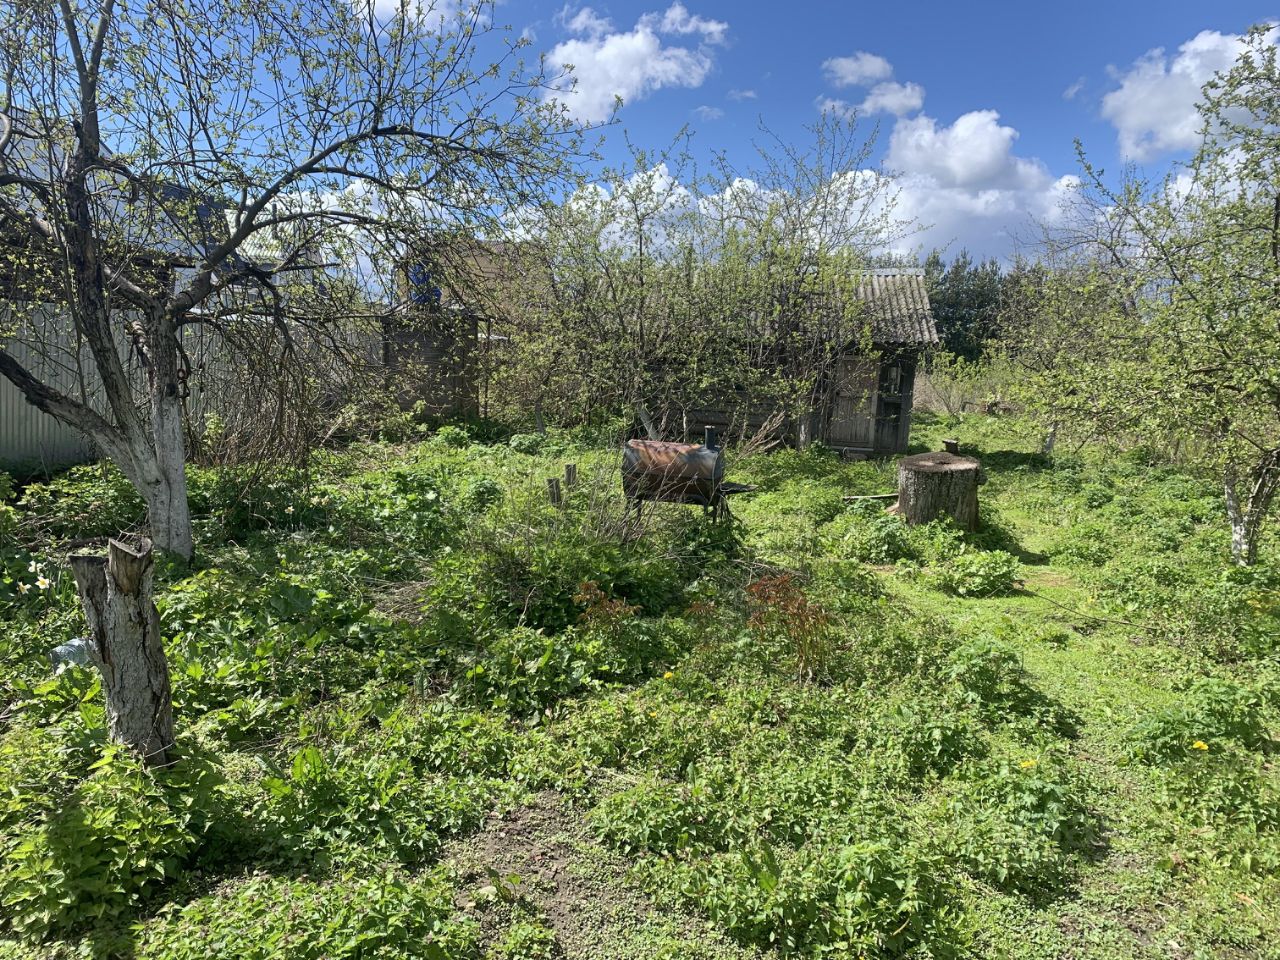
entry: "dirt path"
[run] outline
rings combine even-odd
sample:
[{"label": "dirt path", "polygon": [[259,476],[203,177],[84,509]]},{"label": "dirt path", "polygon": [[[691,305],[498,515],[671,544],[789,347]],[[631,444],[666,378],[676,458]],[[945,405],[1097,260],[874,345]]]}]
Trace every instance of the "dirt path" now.
[{"label": "dirt path", "polygon": [[760,955],[724,940],[705,920],[679,911],[662,910],[627,878],[625,861],[594,841],[580,817],[552,791],[537,795],[530,804],[491,819],[479,832],[452,846],[447,858],[460,877],[460,907],[476,916],[490,946],[500,943],[514,918],[532,913],[554,934],[558,955],[570,960],[695,960],[739,960]]}]

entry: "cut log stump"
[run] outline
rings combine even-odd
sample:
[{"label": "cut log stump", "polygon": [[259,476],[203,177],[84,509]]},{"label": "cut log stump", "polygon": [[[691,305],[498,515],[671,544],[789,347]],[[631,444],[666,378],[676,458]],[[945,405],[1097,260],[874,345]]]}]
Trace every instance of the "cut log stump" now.
[{"label": "cut log stump", "polygon": [[975,459],[946,452],[913,455],[901,459],[898,470],[898,498],[897,511],[912,525],[924,524],[945,515],[952,517],[961,528],[972,532],[978,527],[978,505],[977,488],[983,479],[979,462]]},{"label": "cut log stump", "polygon": [[161,639],[158,613],[153,601],[152,541],[142,538],[132,543],[109,540],[106,556],[80,553],[69,557],[89,629],[88,656],[101,673],[106,705],[109,738],[133,750],[151,765],[167,763],[174,740],[174,731],[169,673]]}]

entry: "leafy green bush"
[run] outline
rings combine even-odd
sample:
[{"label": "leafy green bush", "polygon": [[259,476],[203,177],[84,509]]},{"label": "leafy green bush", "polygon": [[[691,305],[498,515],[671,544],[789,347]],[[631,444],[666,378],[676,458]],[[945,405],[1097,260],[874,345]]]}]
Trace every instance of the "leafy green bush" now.
[{"label": "leafy green bush", "polygon": [[1070,563],[1099,566],[1105,563],[1115,555],[1116,551],[1114,531],[1100,523],[1082,522],[1077,520],[1072,522],[1070,529],[1057,537],[1049,552],[1053,557]]},{"label": "leafy green bush", "polygon": [[1092,509],[1100,508],[1111,502],[1116,497],[1113,489],[1105,483],[1091,482],[1083,485],[1080,490],[1085,505]]},{"label": "leafy green bush", "polygon": [[964,760],[982,754],[986,749],[979,730],[966,714],[934,704],[923,698],[916,707],[901,702],[890,716],[886,733],[901,755],[907,776],[916,779],[932,774],[944,775]]},{"label": "leafy green bush", "polygon": [[711,756],[724,753],[745,736],[750,727],[750,719],[735,700],[732,704],[708,707],[677,694],[673,686],[679,678],[674,672],[670,681],[662,679],[660,689],[646,689],[621,693],[614,697],[593,699],[583,704],[583,708],[566,718],[556,733],[562,742],[572,743],[584,758],[599,766],[622,768],[639,763],[666,777],[683,777],[690,765]]},{"label": "leafy green bush", "polygon": [[845,511],[844,489],[837,479],[797,478],[785,481],[767,496],[769,500],[785,506],[788,511],[804,516],[817,527],[830,522]]},{"label": "leafy green bush", "polygon": [[1090,849],[1098,831],[1081,798],[1078,787],[1051,764],[1033,757],[1020,762],[972,763],[960,769],[959,792],[950,799],[947,807],[954,824],[945,845],[970,873],[999,887],[1028,892],[1059,887],[1068,868],[1070,854]]},{"label": "leafy green bush", "polygon": [[90,775],[52,804],[38,804],[28,811],[28,821],[15,823],[12,813],[0,841],[0,913],[14,930],[31,940],[93,924],[108,924],[126,919],[148,893],[177,876],[198,845],[211,820],[217,779],[210,764],[190,756],[171,769],[151,772],[121,748],[109,746],[91,769]]},{"label": "leafy green bush", "polygon": [[1002,550],[990,551],[967,551],[959,554],[932,570],[932,582],[946,592],[969,597],[984,597],[1004,595],[1013,591],[1021,578],[1021,568],[1016,558]]},{"label": "leafy green bush", "polygon": [[7,473],[0,471],[0,556],[12,546],[11,539],[16,529],[18,523],[19,513],[9,502],[14,498],[14,487],[12,479]]},{"label": "leafy green bush", "polygon": [[586,624],[551,635],[526,627],[513,628],[492,638],[483,653],[459,681],[459,689],[468,699],[518,714],[541,712],[559,701],[608,684],[624,682],[644,674],[651,663],[669,662],[675,652],[669,644],[675,636],[661,624],[625,616],[610,624]]},{"label": "leafy green bush", "polygon": [[1270,658],[1280,652],[1280,566],[1259,564],[1256,568],[1231,568],[1207,583],[1191,584],[1184,579],[1176,590],[1168,591],[1161,610],[1161,619],[1170,633],[1193,649],[1202,650],[1216,661],[1229,663]]},{"label": "leafy green bush", "polygon": [[440,541],[450,526],[438,480],[427,472],[413,469],[394,469],[362,477],[357,484],[328,487],[328,494],[334,501],[333,511],[336,522],[356,531],[376,531],[406,540],[413,546],[430,546]]},{"label": "leafy green bush", "polygon": [[254,875],[184,905],[167,905],[147,927],[137,949],[138,960],[270,960],[363,960],[374,957],[395,957],[410,960],[474,960],[479,933],[475,922],[455,915],[452,890],[441,874],[430,873],[409,877],[395,871],[383,870],[373,873],[349,873],[324,881]]},{"label": "leafy green bush", "polygon": [[984,634],[952,650],[943,673],[956,689],[961,700],[974,706],[986,720],[1002,720],[1008,715],[1026,712],[1034,693],[1028,682],[1028,677],[1017,651],[1009,645]]},{"label": "leafy green bush", "polygon": [[554,932],[537,919],[520,913],[514,920],[506,931],[500,943],[494,945],[487,954],[485,960],[555,960],[562,956]]},{"label": "leafy green bush", "polygon": [[578,621],[583,607],[575,598],[582,583],[593,582],[610,597],[623,600],[649,615],[659,614],[680,602],[683,588],[678,561],[652,542],[628,544],[571,529],[555,528],[524,536],[491,540],[472,556],[450,560],[459,579],[450,589],[462,592],[438,599],[467,610],[469,619],[475,619],[475,603],[506,627],[522,623],[551,632],[562,630]]},{"label": "leafy green bush", "polygon": [[966,535],[949,516],[926,524],[907,528],[912,546],[911,551],[913,558],[928,566],[941,566],[967,550]]},{"label": "leafy green bush", "polygon": [[542,451],[547,441],[546,435],[541,433],[515,434],[509,438],[508,444],[515,452],[531,456],[536,455]]},{"label": "leafy green bush", "polygon": [[822,529],[822,540],[827,549],[839,556],[872,564],[888,564],[915,556],[915,548],[905,522],[900,517],[887,514],[878,506],[851,510],[835,518]]},{"label": "leafy green bush", "polygon": [[439,776],[420,771],[409,758],[364,744],[326,750],[310,744],[295,751],[287,770],[262,780],[266,791],[253,814],[253,822],[269,849],[286,862],[321,866],[392,861],[406,865],[420,865],[436,854],[445,838],[480,824],[494,789],[484,778]]},{"label": "leafy green bush", "polygon": [[1129,734],[1131,756],[1145,762],[1164,762],[1188,758],[1233,743],[1252,749],[1259,749],[1268,741],[1268,734],[1264,719],[1266,699],[1258,689],[1221,678],[1202,678],[1193,682],[1183,693],[1179,704],[1152,713],[1136,724]]},{"label": "leafy green bush", "polygon": [[1160,798],[1162,807],[1178,814],[1181,820],[1196,826],[1212,828],[1216,826],[1241,827],[1253,834],[1280,829],[1280,791],[1263,770],[1263,760],[1227,749],[1211,748],[1203,751],[1194,750],[1186,762],[1169,769],[1162,778]]},{"label": "leafy green bush", "polygon": [[748,854],[724,854],[687,861],[662,861],[649,865],[652,876],[675,888],[741,942],[764,949],[776,949],[781,956],[905,956],[917,950],[939,958],[960,954],[954,894],[941,879],[942,862],[918,849],[897,840],[853,840],[820,848],[806,848],[794,855],[779,854],[765,844]]},{"label": "leafy green bush", "polygon": [[18,511],[36,521],[47,534],[56,538],[82,538],[118,535],[141,525],[145,520],[145,504],[132,485],[119,470],[106,464],[74,467],[48,481],[27,485],[17,503]]},{"label": "leafy green bush", "polygon": [[284,465],[272,467],[255,466],[209,469],[188,467],[189,504],[198,527],[210,536],[240,539],[256,532],[274,528],[294,529],[328,520],[328,512],[314,490],[315,474],[309,469]]},{"label": "leafy green bush", "polygon": [[671,855],[687,851],[713,851],[739,848],[750,834],[748,823],[730,815],[734,805],[726,802],[725,791],[732,788],[719,778],[701,776],[695,771],[685,781],[672,783],[651,777],[634,786],[607,797],[592,811],[592,821],[601,835],[625,852],[644,852]]},{"label": "leafy green bush", "polygon": [[502,485],[490,477],[479,476],[471,478],[462,485],[459,492],[462,502],[471,509],[480,510],[486,508],[502,499],[504,492]]},{"label": "leafy green bush", "polygon": [[279,572],[252,585],[226,571],[212,567],[187,578],[159,600],[162,622],[172,638],[171,666],[176,704],[182,717],[230,709],[224,727],[231,739],[252,737],[286,715],[338,692],[358,688],[373,677],[403,681],[411,670],[421,668],[423,656],[412,635],[375,614],[361,597],[352,594],[340,578]]},{"label": "leafy green bush", "polygon": [[464,448],[472,444],[472,439],[467,430],[459,426],[447,424],[438,428],[433,436],[433,442],[445,447],[456,448]]}]

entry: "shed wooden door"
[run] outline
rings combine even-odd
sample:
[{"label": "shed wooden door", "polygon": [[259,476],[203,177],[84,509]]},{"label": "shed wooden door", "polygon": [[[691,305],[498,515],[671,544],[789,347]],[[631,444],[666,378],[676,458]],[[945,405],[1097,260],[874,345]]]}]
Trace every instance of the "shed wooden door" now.
[{"label": "shed wooden door", "polygon": [[902,413],[902,367],[897,363],[889,359],[880,368],[875,444],[876,450],[886,452],[897,451]]},{"label": "shed wooden door", "polygon": [[827,442],[833,446],[841,447],[872,448],[874,441],[878,363],[868,358],[849,355],[840,358],[837,367],[834,400]]}]

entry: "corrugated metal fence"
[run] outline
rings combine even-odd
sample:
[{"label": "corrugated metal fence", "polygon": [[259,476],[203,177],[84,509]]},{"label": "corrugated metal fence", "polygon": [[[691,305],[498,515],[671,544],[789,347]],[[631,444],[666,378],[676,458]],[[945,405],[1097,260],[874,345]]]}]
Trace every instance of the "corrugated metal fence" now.
[{"label": "corrugated metal fence", "polygon": [[[0,344],[38,378],[58,390],[105,413],[99,381],[88,348],[78,344],[70,317],[52,307],[34,313],[24,312],[19,323],[7,322],[0,304],[0,328],[20,326],[22,335],[0,338]],[[0,375],[0,470],[27,474],[46,473],[59,468],[96,459],[98,455],[92,443],[78,432],[32,406],[15,386]],[[221,337],[213,328],[193,326],[183,329],[183,346],[191,362],[190,392],[186,413],[198,424],[212,412],[227,416],[246,416],[235,387],[238,370],[221,347]],[[383,363],[383,336],[377,332],[346,335],[348,353],[367,363]],[[122,338],[118,348],[141,399],[145,396],[145,375],[139,362]]]},{"label": "corrugated metal fence", "polygon": [[[0,375],[0,469],[31,473],[45,473],[57,468],[90,460],[95,456],[93,445],[77,431],[64,425],[30,405],[20,391]],[[2,345],[16,360],[52,387],[67,395],[92,402],[92,362],[87,350],[77,352],[72,335],[70,320],[48,311],[25,320],[24,327],[41,332],[38,340],[6,339]]]}]

